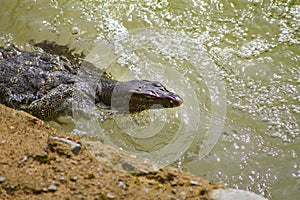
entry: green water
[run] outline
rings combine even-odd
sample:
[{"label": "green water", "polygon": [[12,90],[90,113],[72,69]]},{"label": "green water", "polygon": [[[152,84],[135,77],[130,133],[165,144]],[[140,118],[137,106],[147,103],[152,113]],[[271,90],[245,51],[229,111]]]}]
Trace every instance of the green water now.
[{"label": "green water", "polygon": [[[300,51],[299,44],[300,6],[299,1],[264,1],[260,0],[238,1],[204,1],[199,0],[183,1],[174,0],[138,1],[48,1],[43,0],[35,1],[10,1],[0,0],[0,42],[1,46],[8,42],[12,42],[21,48],[31,49],[28,41],[52,40],[62,44],[68,44],[79,52],[83,51],[97,67],[105,68],[118,78],[124,80],[134,78],[157,80],[163,82],[167,87],[181,95],[185,101],[182,107],[175,109],[145,112],[138,115],[128,116],[115,115],[102,122],[98,120],[84,121],[74,114],[78,127],[75,131],[99,135],[107,142],[119,148],[142,157],[156,160],[163,165],[172,164],[212,181],[232,187],[252,191],[271,199],[297,199],[300,195],[300,92]],[[92,116],[103,116],[94,110]]]}]

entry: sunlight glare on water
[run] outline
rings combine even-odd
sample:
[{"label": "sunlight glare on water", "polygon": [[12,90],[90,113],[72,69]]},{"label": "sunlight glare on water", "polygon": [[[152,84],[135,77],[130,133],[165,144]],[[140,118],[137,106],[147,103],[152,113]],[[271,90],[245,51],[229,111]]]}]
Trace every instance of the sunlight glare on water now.
[{"label": "sunlight glare on water", "polygon": [[[183,97],[184,101],[182,108],[164,111],[145,112],[134,116],[115,115],[99,124],[99,120],[82,122],[86,128],[85,132],[104,133],[114,146],[138,153],[145,153],[144,157],[149,156],[149,152],[160,149],[173,143],[173,150],[182,145],[186,146],[168,158],[181,157],[175,165],[209,180],[232,187],[249,190],[261,194],[270,199],[297,199],[299,195],[300,160],[299,156],[300,148],[300,96],[299,92],[300,78],[300,52],[299,47],[300,7],[297,1],[263,1],[259,0],[235,1],[182,0],[142,1],[131,2],[123,1],[39,1],[27,2],[14,0],[1,2],[0,12],[3,16],[0,20],[0,41],[1,47],[10,41],[20,47],[30,49],[29,41],[51,40],[63,44],[68,44],[79,52],[83,51],[98,67],[107,70],[120,80],[126,80],[136,78],[158,80]],[[222,135],[210,153],[200,160],[201,148],[210,135],[208,130],[214,130],[220,127]],[[218,117],[219,111],[226,111],[226,119],[224,127],[220,125],[223,117]],[[92,112],[97,117],[101,117],[103,113]],[[123,128],[129,123],[134,125]],[[103,49],[97,50],[97,45]]]}]

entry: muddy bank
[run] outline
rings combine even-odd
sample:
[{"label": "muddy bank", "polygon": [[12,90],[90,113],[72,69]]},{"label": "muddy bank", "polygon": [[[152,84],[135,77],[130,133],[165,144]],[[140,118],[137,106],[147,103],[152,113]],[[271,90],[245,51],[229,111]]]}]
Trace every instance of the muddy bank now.
[{"label": "muddy bank", "polygon": [[[96,148],[90,143],[84,144],[79,137],[66,133],[57,131],[38,119],[26,113],[14,110],[0,104],[0,153],[0,199],[210,199],[209,196],[212,190],[222,187],[179,170],[169,167],[163,169],[155,172],[140,170],[138,162],[144,162],[116,150],[103,144],[96,144],[102,148]],[[71,143],[81,146],[79,152],[74,151],[74,145],[71,151]],[[63,138],[69,140],[70,144],[58,139]],[[98,159],[87,150],[88,148],[95,153]]]}]

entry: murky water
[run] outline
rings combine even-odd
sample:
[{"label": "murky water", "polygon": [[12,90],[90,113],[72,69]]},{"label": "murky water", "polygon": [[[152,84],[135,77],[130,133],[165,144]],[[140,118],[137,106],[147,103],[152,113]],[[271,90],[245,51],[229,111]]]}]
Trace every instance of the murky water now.
[{"label": "murky water", "polygon": [[[270,199],[297,199],[300,195],[300,122],[300,51],[299,44],[300,6],[298,1],[217,1],[192,0],[188,1],[140,1],[133,3],[126,1],[10,1],[0,0],[0,39],[1,45],[9,41],[25,49],[29,49],[28,40],[51,40],[63,44],[68,44],[78,51],[84,51],[88,58],[99,67],[106,69],[119,79],[124,80],[134,78],[158,80],[181,95],[185,101],[183,106],[176,109],[152,111],[130,116],[114,115],[105,120],[83,121],[77,118],[77,125],[87,132],[98,134],[108,143],[134,154],[159,161],[163,165],[172,163],[193,173],[218,183],[259,193]],[[93,112],[95,116],[102,116],[102,113]],[[78,128],[77,132],[83,131]]]}]

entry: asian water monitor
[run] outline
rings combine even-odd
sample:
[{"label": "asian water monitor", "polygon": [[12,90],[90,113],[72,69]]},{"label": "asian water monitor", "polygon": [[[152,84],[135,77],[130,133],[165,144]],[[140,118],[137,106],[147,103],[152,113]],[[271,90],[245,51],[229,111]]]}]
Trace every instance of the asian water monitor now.
[{"label": "asian water monitor", "polygon": [[82,59],[83,56],[72,53],[67,46],[58,45],[52,42],[44,41],[35,45],[41,48],[35,51],[22,51],[10,44],[7,48],[0,47],[0,103],[10,107],[28,112],[43,120],[52,120],[62,115],[72,115],[72,104],[74,107],[74,94],[80,94],[91,97],[96,105],[110,109],[125,112],[127,111],[131,113],[153,108],[168,108],[180,106],[183,102],[182,98],[176,94],[169,91],[160,83],[155,81],[139,80],[133,80],[125,82],[121,82],[111,79],[107,74],[90,63]]}]

